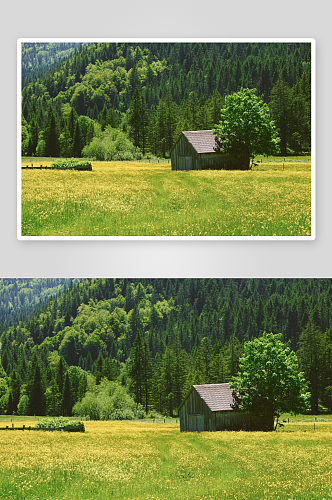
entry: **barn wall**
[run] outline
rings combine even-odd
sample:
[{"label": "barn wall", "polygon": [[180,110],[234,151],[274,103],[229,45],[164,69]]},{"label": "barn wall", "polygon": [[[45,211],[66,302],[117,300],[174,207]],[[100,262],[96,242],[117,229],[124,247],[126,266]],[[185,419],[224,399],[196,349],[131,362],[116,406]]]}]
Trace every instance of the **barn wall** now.
[{"label": "barn wall", "polygon": [[224,153],[204,153],[198,154],[193,147],[188,141],[184,135],[182,135],[171,152],[171,166],[172,170],[192,170],[215,169],[237,169],[246,170],[249,166],[249,158],[246,157],[234,158]]},{"label": "barn wall", "polygon": [[223,411],[212,412],[206,404],[200,397],[194,388],[179,411],[180,423],[180,431],[200,431],[245,430],[267,430],[267,422],[262,418],[253,416],[237,410]]},{"label": "barn wall", "polygon": [[215,430],[219,431],[222,430],[260,430],[266,430],[266,424],[265,420],[259,417],[255,417],[244,412],[233,410],[229,411],[225,411],[215,412]]},{"label": "barn wall", "polygon": [[222,169],[229,170],[234,169],[247,170],[249,165],[249,159],[244,157],[236,158],[230,156],[224,153],[219,153],[203,153],[199,155],[198,165],[198,169]]},{"label": "barn wall", "polygon": [[[180,419],[180,431],[187,431],[210,430],[209,428],[210,424],[214,428],[214,416],[212,411],[208,407],[195,390],[193,390],[188,397],[184,404],[180,409],[179,413]],[[201,425],[201,421],[200,417],[193,419],[192,416],[204,415],[204,429],[198,428],[192,428],[193,423],[196,421],[196,426]]]},{"label": "barn wall", "polygon": [[184,135],[181,135],[180,139],[179,139],[171,153],[171,164],[172,170],[195,170],[198,168],[197,164],[199,156],[195,150],[185,137]]}]

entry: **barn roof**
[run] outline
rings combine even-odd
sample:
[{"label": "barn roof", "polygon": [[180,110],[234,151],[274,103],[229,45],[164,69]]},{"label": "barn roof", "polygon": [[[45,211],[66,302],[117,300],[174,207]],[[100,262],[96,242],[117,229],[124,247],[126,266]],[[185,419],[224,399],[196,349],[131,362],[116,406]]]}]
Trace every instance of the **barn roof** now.
[{"label": "barn roof", "polygon": [[235,409],[235,402],[233,396],[233,391],[230,387],[230,383],[223,383],[219,384],[215,384],[193,385],[190,391],[185,399],[182,403],[180,409],[188,397],[192,390],[196,390],[199,395],[207,405],[211,411],[229,411]]},{"label": "barn roof", "polygon": [[194,388],[210,409],[212,411],[226,411],[233,410],[234,401],[233,394],[233,390],[229,388],[230,384],[228,383],[224,383],[220,384],[193,385]]},{"label": "barn roof", "polygon": [[[220,147],[216,140],[216,136],[212,134],[212,130],[202,130],[198,131],[183,131],[181,135],[183,134],[191,145],[193,146],[197,153],[201,154],[202,153],[211,153],[220,152]],[[177,140],[172,149],[173,149],[175,145],[178,141]],[[177,139],[179,140],[181,136]]]}]

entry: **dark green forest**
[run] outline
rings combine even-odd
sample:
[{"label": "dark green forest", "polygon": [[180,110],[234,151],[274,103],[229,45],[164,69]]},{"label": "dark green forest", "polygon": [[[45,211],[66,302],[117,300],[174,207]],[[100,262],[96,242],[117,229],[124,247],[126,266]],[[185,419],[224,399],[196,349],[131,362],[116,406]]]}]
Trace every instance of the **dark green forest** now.
[{"label": "dark green forest", "polygon": [[53,278],[37,279],[31,278],[15,280],[2,278],[0,281],[0,334],[9,326],[23,320],[29,314],[35,310],[39,306],[47,303],[50,296],[55,296],[64,290],[65,285],[70,283],[72,280],[68,278]]},{"label": "dark green forest", "polygon": [[21,67],[23,87],[29,82],[42,77],[48,71],[56,66],[65,58],[67,58],[86,44],[79,43],[57,42],[47,42],[43,43],[27,42],[22,45],[22,63]]},{"label": "dark green forest", "polygon": [[218,123],[225,96],[244,88],[256,88],[257,92],[270,107],[270,113],[279,130],[281,154],[310,152],[311,118],[311,43],[160,43],[90,43],[74,48],[68,44],[59,44],[58,51],[54,44],[22,44],[22,156],[89,157],[101,160],[114,159],[109,155],[105,155],[104,143],[110,140],[111,129],[117,129],[131,141],[136,150],[120,148],[125,136],[120,135],[117,141],[112,138],[113,148],[117,148],[117,159],[135,159],[157,156],[168,157],[175,141],[182,130],[211,129]]},{"label": "dark green forest", "polygon": [[26,306],[19,316],[8,317],[6,299],[19,308],[26,289],[26,280],[8,279],[1,281],[1,318],[0,413],[37,415],[54,414],[89,416],[93,418],[133,418],[138,415],[167,414],[173,416],[190,386],[195,383],[216,383],[227,382],[237,373],[244,342],[260,335],[264,332],[282,333],[284,341],[297,353],[300,368],[309,383],[312,412],[332,411],[332,279],[107,279],[75,280],[34,280],[36,293],[64,285],[64,290],[58,290],[37,306],[33,300],[26,300]]}]

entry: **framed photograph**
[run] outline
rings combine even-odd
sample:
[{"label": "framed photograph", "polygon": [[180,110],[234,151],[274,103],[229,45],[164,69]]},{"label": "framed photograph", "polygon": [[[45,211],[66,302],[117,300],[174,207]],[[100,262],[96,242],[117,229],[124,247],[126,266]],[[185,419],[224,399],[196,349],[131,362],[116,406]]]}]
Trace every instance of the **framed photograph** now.
[{"label": "framed photograph", "polygon": [[34,239],[209,239],[213,240],[240,239],[315,239],[315,39],[62,39],[18,39],[17,126],[17,196],[18,200],[17,237],[21,240]]}]

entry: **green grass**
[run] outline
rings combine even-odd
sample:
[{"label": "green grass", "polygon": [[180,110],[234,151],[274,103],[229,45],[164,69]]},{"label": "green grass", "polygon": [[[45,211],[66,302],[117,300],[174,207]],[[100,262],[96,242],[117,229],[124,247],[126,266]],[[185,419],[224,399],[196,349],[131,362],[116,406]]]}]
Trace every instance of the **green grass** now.
[{"label": "green grass", "polygon": [[210,499],[257,500],[322,500],[332,498],[332,420],[315,423],[315,432],[309,417],[298,418],[277,432],[230,432],[180,433],[178,424],[173,423],[159,424],[136,422],[86,422],[86,433],[37,432],[5,431],[0,432],[0,499],[49,500],[80,499],[102,500],[107,499],[126,500]]},{"label": "green grass", "polygon": [[[311,232],[311,166],[310,157],[294,157],[285,159],[275,158],[265,159],[250,171],[171,171],[169,164],[156,164],[128,162],[92,162],[93,172],[85,172],[46,170],[22,170],[22,236],[309,236]],[[45,166],[52,162],[41,161]]]}]

